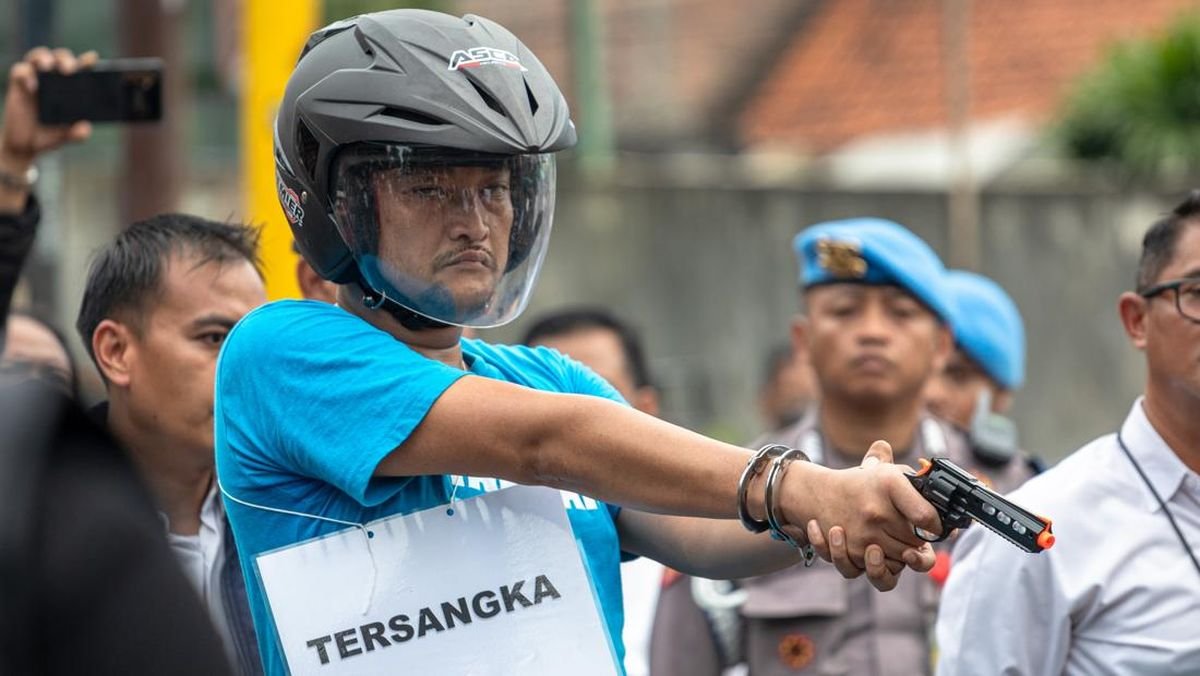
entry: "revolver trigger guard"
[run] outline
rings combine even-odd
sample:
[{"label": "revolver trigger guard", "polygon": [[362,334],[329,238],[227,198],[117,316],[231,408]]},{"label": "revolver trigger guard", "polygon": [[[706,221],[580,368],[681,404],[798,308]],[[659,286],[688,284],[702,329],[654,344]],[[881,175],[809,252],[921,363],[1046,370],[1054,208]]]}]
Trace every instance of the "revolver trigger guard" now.
[{"label": "revolver trigger guard", "polygon": [[942,534],[933,538],[927,537],[932,534],[925,531],[916,526],[913,526],[913,532],[918,538],[925,542],[933,544],[939,543],[944,541],[952,534],[955,529],[947,525],[945,520],[939,512],[939,517],[941,520],[942,530]]}]

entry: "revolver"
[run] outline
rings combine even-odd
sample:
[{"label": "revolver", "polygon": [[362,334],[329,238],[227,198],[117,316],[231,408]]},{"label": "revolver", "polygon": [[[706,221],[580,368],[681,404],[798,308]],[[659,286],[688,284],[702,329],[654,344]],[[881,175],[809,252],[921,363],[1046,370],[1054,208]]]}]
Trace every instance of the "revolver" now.
[{"label": "revolver", "polygon": [[918,536],[930,542],[939,542],[946,539],[953,530],[969,526],[972,520],[979,522],[1026,552],[1037,553],[1050,548],[1055,542],[1050,519],[1032,514],[986,487],[972,475],[945,458],[922,459],[920,471],[909,476],[909,480],[922,496],[938,509],[942,524],[942,535],[933,539],[927,538],[929,534],[915,528]]}]

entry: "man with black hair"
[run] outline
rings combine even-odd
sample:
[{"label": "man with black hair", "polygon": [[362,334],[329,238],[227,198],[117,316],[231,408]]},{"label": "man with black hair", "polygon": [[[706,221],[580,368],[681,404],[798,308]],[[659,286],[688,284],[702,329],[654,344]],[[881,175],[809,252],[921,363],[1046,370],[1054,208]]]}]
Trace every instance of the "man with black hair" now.
[{"label": "man with black hair", "polygon": [[[917,466],[919,458],[945,457],[974,474],[991,469],[970,447],[964,434],[927,413],[924,394],[928,381],[941,371],[951,350],[956,316],[943,263],[929,245],[899,223],[877,218],[860,218],[816,224],[799,233],[792,242],[798,259],[802,311],[793,320],[793,343],[810,361],[819,397],[791,426],[769,432],[754,443],[779,443],[804,449],[813,460],[839,469],[856,463],[854,449],[862,438],[887,438],[895,444],[897,461]],[[738,583],[682,578],[672,580],[662,591],[651,654],[656,674],[714,675],[743,661],[754,676],[781,675],[803,670],[881,676],[906,676],[929,673],[931,623],[949,559],[944,547],[937,553],[940,564],[926,576],[906,576],[889,595],[877,595],[861,580],[847,579],[849,571],[827,566],[795,567]]]},{"label": "man with black hair", "polygon": [[1017,425],[1006,415],[1025,379],[1025,337],[1024,324],[1017,306],[1001,286],[987,277],[966,270],[951,270],[946,274],[947,289],[952,301],[955,348],[942,369],[930,379],[925,393],[930,410],[966,434],[979,463],[975,470],[979,480],[1001,492],[1014,490],[1030,477],[1044,470],[1044,464],[1040,458],[1020,449]]},{"label": "man with black hair", "polygon": [[[525,345],[550,347],[585,365],[610,384],[634,408],[649,415],[658,416],[660,411],[659,391],[652,381],[641,339],[634,328],[607,310],[597,307],[575,307],[549,313],[538,317],[527,330],[521,342]],[[662,565],[643,556],[635,560],[623,562],[621,566],[622,595],[626,621],[622,637],[627,648],[626,669],[631,676],[649,674],[649,640],[659,585],[664,572]]]},{"label": "man with black hair", "polygon": [[939,674],[1200,674],[1200,645],[1195,628],[1200,614],[1200,403],[1200,191],[1195,191],[1145,234],[1134,290],[1120,294],[1116,308],[1129,341],[1146,355],[1146,386],[1116,433],[1096,439],[1014,492],[1011,498],[1036,513],[1055,515],[1055,530],[1063,534],[1054,548],[1031,557],[972,528],[960,536],[938,619]]},{"label": "man with black hair", "polygon": [[64,346],[50,328],[8,311],[16,279],[33,243],[39,215],[31,189],[36,177],[32,162],[42,153],[90,134],[86,121],[65,128],[39,125],[34,94],[39,72],[71,73],[96,61],[94,51],[76,58],[69,50],[38,47],[10,69],[0,141],[0,340],[5,356],[0,361],[0,516],[0,642],[0,674],[127,674],[164,673],[212,676],[230,673],[215,632],[169,552],[150,500],[128,461],[104,431],[95,427],[47,371],[25,368],[32,362],[48,363],[55,369],[68,367]]},{"label": "man with black hair", "polygon": [[[431,672],[612,673],[621,667],[620,551],[625,550],[696,574],[755,574],[794,563],[810,537],[821,554],[889,589],[904,566],[927,570],[934,558],[911,526],[940,530],[935,510],[915,492],[883,443],[874,444],[864,466],[841,472],[776,457],[769,472],[746,451],[679,428],[623,405],[614,390],[592,373],[549,349],[494,345],[461,337],[464,327],[491,328],[512,320],[524,309],[546,250],[554,204],[554,153],[572,146],[577,138],[562,94],[538,59],[505,28],[478,16],[455,17],[421,10],[392,10],[340,21],[312,34],[285,89],[275,127],[278,196],[303,255],[321,276],[339,284],[336,306],[308,301],[273,302],[247,315],[230,334],[217,365],[215,422],[218,477],[239,545],[267,673],[340,665],[360,673]],[[764,536],[768,528],[792,540],[787,545]],[[823,534],[845,532],[829,547]]]},{"label": "man with black hair", "polygon": [[109,430],[127,451],[155,495],[167,528],[169,541],[187,575],[200,594],[226,644],[229,656],[242,673],[258,673],[261,668],[235,547],[213,477],[213,376],[220,347],[234,324],[266,298],[257,258],[258,232],[248,227],[180,214],[165,214],[132,224],[97,254],[90,268],[75,327],[105,382],[109,400],[97,410]]},{"label": "man with black hair", "polygon": [[611,385],[634,408],[650,415],[659,416],[659,393],[652,380],[640,337],[631,326],[603,308],[580,307],[561,310],[541,316],[527,329],[521,342],[525,345],[550,347],[586,365]]},{"label": "man with black hair", "polygon": [[784,343],[776,346],[770,350],[766,358],[758,398],[759,411],[768,430],[780,430],[798,421],[807,409],[817,398],[817,386],[808,355],[803,345]]}]

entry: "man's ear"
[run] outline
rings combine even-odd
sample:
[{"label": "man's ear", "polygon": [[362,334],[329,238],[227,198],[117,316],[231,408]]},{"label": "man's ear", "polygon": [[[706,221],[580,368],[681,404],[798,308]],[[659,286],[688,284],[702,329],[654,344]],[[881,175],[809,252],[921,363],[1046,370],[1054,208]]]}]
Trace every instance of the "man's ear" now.
[{"label": "man's ear", "polygon": [[98,367],[106,381],[118,386],[127,387],[130,381],[131,361],[136,357],[136,348],[132,331],[128,326],[111,319],[103,319],[92,334],[92,349]]},{"label": "man's ear", "polygon": [[634,391],[632,399],[629,403],[636,409],[655,417],[658,417],[660,413],[660,404],[659,395],[657,389],[651,386],[643,386]]},{"label": "man's ear", "polygon": [[805,314],[798,314],[793,316],[791,327],[791,338],[793,354],[796,357],[807,358],[809,351],[808,343],[809,333],[809,323]]},{"label": "man's ear", "polygon": [[949,359],[953,353],[954,347],[954,340],[952,331],[949,325],[945,323],[939,323],[935,339],[934,352],[932,364],[934,374],[940,374],[945,368]]},{"label": "man's ear", "polygon": [[1144,350],[1146,346],[1146,329],[1148,305],[1148,300],[1133,292],[1123,292],[1119,298],[1117,308],[1124,329],[1132,344],[1140,350]]},{"label": "man's ear", "polygon": [[1002,415],[1007,414],[1012,404],[1014,399],[1012,390],[997,387],[994,391],[992,403],[992,412]]}]

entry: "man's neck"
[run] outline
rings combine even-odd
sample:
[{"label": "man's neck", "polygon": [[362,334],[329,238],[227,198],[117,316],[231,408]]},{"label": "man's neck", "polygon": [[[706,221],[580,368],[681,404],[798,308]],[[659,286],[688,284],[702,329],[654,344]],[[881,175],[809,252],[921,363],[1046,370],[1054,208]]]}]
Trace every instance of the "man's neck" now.
[{"label": "man's neck", "polygon": [[1200,413],[1200,399],[1169,385],[1156,386],[1152,383],[1148,383],[1146,388],[1143,408],[1150,423],[1170,448],[1188,468],[1200,474]]},{"label": "man's neck", "polygon": [[899,456],[913,447],[923,408],[920,398],[894,404],[864,407],[853,402],[827,398],[820,403],[819,414],[820,430],[833,451],[847,457],[861,458],[873,442],[882,439],[891,444],[894,455]]},{"label": "man's neck", "polygon": [[388,312],[381,310],[372,310],[363,305],[360,292],[355,285],[344,285],[338,288],[338,306],[355,315],[377,328],[388,333],[415,351],[430,359],[439,361],[455,368],[465,369],[461,348],[462,327],[450,326],[442,328],[415,330],[407,328]]},{"label": "man's neck", "polygon": [[[199,532],[201,508],[212,486],[214,473],[211,448],[207,454],[190,453],[169,441],[141,433],[127,416],[122,415],[123,406],[114,406],[110,400],[107,423],[109,429],[126,451],[154,496],[160,510],[166,515],[170,532],[183,535],[193,535]],[[198,460],[196,456],[204,456],[206,460]]]}]

